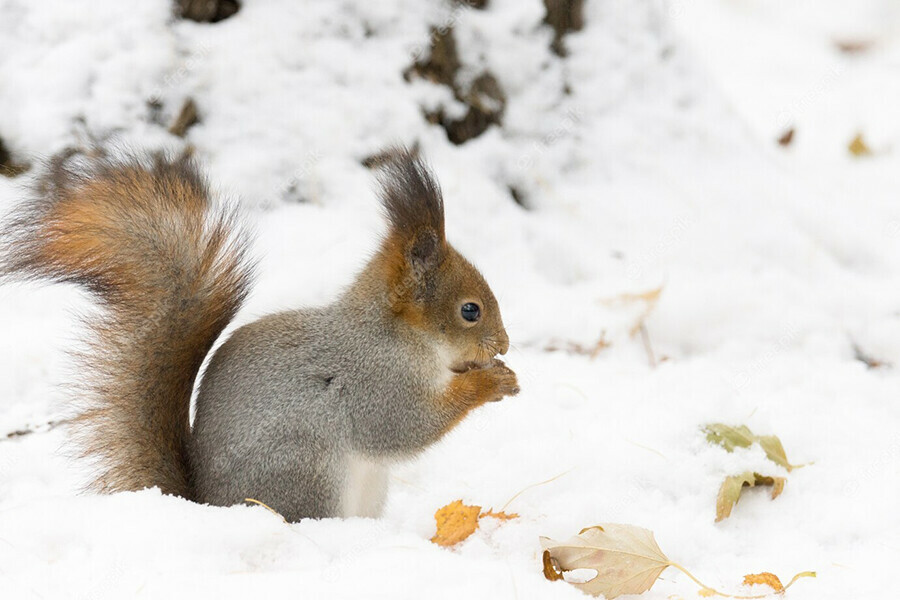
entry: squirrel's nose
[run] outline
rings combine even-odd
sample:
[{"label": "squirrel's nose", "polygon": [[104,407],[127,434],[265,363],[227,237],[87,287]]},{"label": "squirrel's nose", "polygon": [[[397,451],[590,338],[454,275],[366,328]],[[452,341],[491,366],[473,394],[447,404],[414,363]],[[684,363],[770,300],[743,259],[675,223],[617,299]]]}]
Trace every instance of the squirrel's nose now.
[{"label": "squirrel's nose", "polygon": [[504,331],[497,337],[497,347],[500,355],[504,355],[508,352],[509,348],[509,340],[508,336]]}]

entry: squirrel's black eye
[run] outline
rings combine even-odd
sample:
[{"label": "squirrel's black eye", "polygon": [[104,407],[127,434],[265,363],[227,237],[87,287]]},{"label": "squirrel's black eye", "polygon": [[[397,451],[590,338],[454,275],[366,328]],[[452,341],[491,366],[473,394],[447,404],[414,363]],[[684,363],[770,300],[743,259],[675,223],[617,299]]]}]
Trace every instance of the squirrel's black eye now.
[{"label": "squirrel's black eye", "polygon": [[461,310],[461,315],[463,319],[469,322],[477,322],[481,315],[481,310],[478,304],[473,303],[469,302],[462,305]]}]

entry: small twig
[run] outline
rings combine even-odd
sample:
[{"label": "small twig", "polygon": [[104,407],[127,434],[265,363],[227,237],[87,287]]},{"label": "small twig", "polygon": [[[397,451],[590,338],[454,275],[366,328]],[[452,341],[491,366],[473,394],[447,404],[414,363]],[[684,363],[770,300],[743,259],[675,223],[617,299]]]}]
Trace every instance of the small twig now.
[{"label": "small twig", "polygon": [[280,513],[264,502],[251,498],[245,498],[244,502],[256,504],[266,509],[281,520],[290,530],[304,538],[320,550],[323,548],[313,539],[292,526],[292,524]]},{"label": "small twig", "polygon": [[259,505],[263,507],[273,514],[279,517],[285,524],[290,525],[290,524],[281,513],[278,512],[274,509],[261,501],[251,498],[245,498],[243,502],[253,503]]},{"label": "small twig", "polygon": [[69,419],[60,419],[58,420],[48,421],[47,423],[33,427],[16,430],[7,433],[4,437],[0,438],[0,442],[5,441],[13,441],[19,438],[27,436],[36,433],[45,433],[51,431],[57,427],[68,423]]},{"label": "small twig", "polygon": [[560,478],[569,473],[575,469],[570,469],[553,477],[547,480],[530,485],[521,490],[506,502],[500,510],[500,512],[505,512],[506,508],[515,500],[525,492],[533,488],[550,483]]}]

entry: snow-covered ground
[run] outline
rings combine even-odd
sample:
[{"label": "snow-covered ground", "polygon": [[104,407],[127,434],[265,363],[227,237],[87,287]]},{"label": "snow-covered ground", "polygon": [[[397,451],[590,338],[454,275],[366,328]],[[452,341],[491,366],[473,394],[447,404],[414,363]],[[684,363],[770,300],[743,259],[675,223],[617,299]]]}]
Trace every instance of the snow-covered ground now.
[{"label": "snow-covered ground", "polygon": [[[712,586],[737,592],[746,573],[818,571],[787,592],[794,599],[894,598],[900,591],[893,570],[900,559],[900,376],[894,366],[900,363],[900,8],[891,0],[586,0],[584,30],[567,36],[568,57],[553,55],[540,0],[490,0],[486,11],[437,0],[246,0],[237,16],[213,25],[171,20],[168,0],[0,0],[0,139],[22,160],[100,139],[142,148],[179,148],[190,142],[222,192],[241,200],[258,229],[263,276],[239,322],[282,308],[328,302],[363,263],[383,228],[363,159],[391,142],[418,143],[444,184],[450,240],[482,269],[498,297],[514,347],[508,361],[523,382],[521,396],[482,408],[417,460],[396,467],[383,519],[306,521],[289,526],[261,507],[212,508],[146,491],[105,497],[79,493],[84,470],[68,459],[59,428],[3,440],[4,433],[50,422],[63,413],[70,375],[65,352],[79,335],[73,312],[88,305],[70,288],[0,287],[0,598],[347,597],[354,598],[580,598],[578,589],[542,578],[538,535],[563,539],[596,522],[632,523],[653,530],[662,550]],[[508,97],[503,124],[458,147],[421,114],[439,105],[459,111],[446,87],[401,76],[416,59],[428,56],[429,26],[454,27],[465,79],[490,70]],[[522,488],[564,474],[519,496],[507,507],[521,518],[484,526],[452,551],[432,544],[435,510],[455,499],[499,509]],[[729,454],[706,443],[699,427],[708,422],[745,423],[758,433],[779,435],[793,463],[813,463],[788,475],[767,464],[760,448]],[[728,520],[714,523],[716,492],[724,476],[752,469],[789,476],[783,495],[772,502],[764,490],[749,490]],[[164,128],[187,97],[195,98],[202,120],[180,141]],[[671,569],[644,598],[696,597],[697,586]],[[0,209],[22,198],[27,177],[0,180]],[[861,132],[873,154],[855,159],[846,146]],[[650,308],[645,324],[655,361],[634,329]],[[872,370],[855,357],[854,347],[886,364]],[[663,287],[655,308],[635,297]],[[573,348],[593,349],[602,338],[608,345],[593,358]],[[793,126],[794,140],[783,148],[775,140]],[[868,45],[862,52],[844,53],[837,45]],[[159,116],[146,105],[151,97],[163,105]]]}]

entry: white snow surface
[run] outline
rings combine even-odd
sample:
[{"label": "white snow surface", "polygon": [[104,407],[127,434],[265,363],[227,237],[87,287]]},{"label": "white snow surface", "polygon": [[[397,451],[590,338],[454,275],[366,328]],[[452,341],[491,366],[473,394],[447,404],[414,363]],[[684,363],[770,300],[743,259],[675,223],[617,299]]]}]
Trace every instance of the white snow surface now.
[{"label": "white snow surface", "polygon": [[[16,156],[36,160],[68,146],[100,140],[145,149],[193,147],[221,194],[240,201],[257,231],[262,277],[237,323],[283,308],[328,303],[349,282],[378,242],[382,227],[370,173],[359,161],[392,142],[418,143],[444,185],[449,239],[483,271],[498,297],[514,347],[507,359],[523,383],[521,396],[483,407],[417,459],[396,466],[383,519],[308,520],[289,526],[260,506],[207,507],[149,490],[101,497],[80,491],[89,466],[72,460],[62,431],[41,426],[64,415],[73,374],[67,354],[80,335],[76,311],[90,315],[87,300],[71,288],[4,286],[0,299],[0,598],[581,598],[579,589],[542,578],[538,535],[562,540],[599,521],[628,523],[651,529],[664,552],[708,584],[733,593],[763,592],[739,585],[746,573],[817,571],[787,592],[791,599],[895,598],[900,592],[894,569],[900,558],[900,374],[900,163],[900,10],[892,0],[586,0],[585,29],[566,38],[567,58],[552,54],[541,0],[490,0],[487,11],[436,0],[245,0],[238,15],[212,26],[171,19],[169,0],[0,0],[0,136]],[[431,25],[455,28],[466,78],[490,69],[509,98],[503,124],[458,147],[422,117],[423,108],[454,104],[447,89],[401,75],[428,48]],[[507,506],[521,517],[501,524],[487,519],[471,537],[451,550],[432,545],[435,510],[456,499],[498,510],[521,490],[563,473],[557,480],[526,490]],[[779,435],[792,462],[810,464],[789,474],[767,462],[759,447],[730,454],[707,443],[699,428],[710,421],[749,425],[757,433]],[[771,501],[765,490],[748,490],[728,520],[714,523],[716,494],[723,477],[752,469],[789,477],[783,496]],[[167,122],[188,96],[196,100],[202,120],[180,141],[154,120],[146,101],[158,97]],[[671,568],[643,598],[697,598],[697,586]],[[7,211],[27,195],[28,176],[0,179],[0,209]],[[645,322],[657,366],[634,330],[648,308],[633,296],[662,287],[662,295]],[[846,144],[862,131],[874,155],[854,159]],[[872,370],[854,357],[854,344],[886,365]],[[841,53],[835,41],[871,42],[862,54]],[[594,356],[549,348],[593,347],[602,337],[609,345]],[[783,149],[774,141],[793,125],[795,142]],[[35,434],[3,439],[7,432],[38,426]],[[522,192],[527,210],[512,201],[510,185]]]}]

